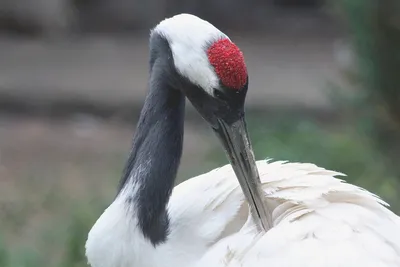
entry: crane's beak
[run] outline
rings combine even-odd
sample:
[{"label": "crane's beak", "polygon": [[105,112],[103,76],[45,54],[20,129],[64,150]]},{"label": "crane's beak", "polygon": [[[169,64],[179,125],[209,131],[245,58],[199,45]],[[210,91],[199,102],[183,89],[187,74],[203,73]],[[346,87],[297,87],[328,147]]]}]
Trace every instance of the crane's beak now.
[{"label": "crane's beak", "polygon": [[261,188],[261,184],[251,144],[249,139],[245,120],[242,115],[240,119],[233,123],[229,124],[220,119],[218,119],[217,127],[213,128],[223,145],[246,198],[249,203],[254,219],[259,226],[266,231],[271,228],[270,216],[264,201],[264,194]]}]

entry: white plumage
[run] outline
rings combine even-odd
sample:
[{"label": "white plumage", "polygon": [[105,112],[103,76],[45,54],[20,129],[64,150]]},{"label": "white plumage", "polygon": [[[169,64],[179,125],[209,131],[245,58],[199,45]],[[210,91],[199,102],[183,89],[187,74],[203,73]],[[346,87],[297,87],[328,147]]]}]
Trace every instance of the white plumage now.
[{"label": "white plumage", "polygon": [[363,189],[345,182],[335,177],[343,174],[323,169],[312,164],[269,162],[264,160],[257,163],[267,204],[272,212],[273,226],[267,233],[261,233],[255,229],[243,194],[231,166],[227,165],[190,179],[175,187],[168,205],[171,222],[170,232],[168,242],[155,247],[143,237],[136,227],[135,217],[123,206],[125,194],[121,194],[99,219],[91,231],[86,245],[88,258],[92,266],[101,267],[171,266],[178,267],[202,266],[213,267],[232,266],[305,267],[396,267],[400,266],[400,218],[385,207],[386,203],[378,197]]},{"label": "white plumage", "polygon": [[178,72],[195,84],[199,86],[208,93],[212,94],[214,88],[219,88],[219,80],[210,63],[204,50],[207,44],[222,38],[230,38],[213,25],[208,22],[190,14],[181,14],[164,20],[157,25],[153,31],[165,37],[169,42],[173,57],[175,67]]},{"label": "white plumage", "polygon": [[[241,82],[245,71],[242,54],[226,35],[209,23],[193,15],[181,14],[163,21],[153,29],[150,39],[150,60],[149,91],[140,117],[131,152],[122,179],[119,193],[114,201],[103,213],[90,231],[86,245],[86,255],[92,267],[316,267],[400,267],[400,218],[390,211],[380,198],[361,188],[344,182],[336,177],[342,174],[309,164],[263,161],[255,162],[244,119],[244,102],[249,82],[230,88],[223,81]],[[185,96],[189,99],[202,116],[210,125],[219,138],[231,164],[190,179],[175,187],[170,195],[181,155]],[[219,54],[212,52],[214,65],[210,63],[209,48],[218,45]]]}]

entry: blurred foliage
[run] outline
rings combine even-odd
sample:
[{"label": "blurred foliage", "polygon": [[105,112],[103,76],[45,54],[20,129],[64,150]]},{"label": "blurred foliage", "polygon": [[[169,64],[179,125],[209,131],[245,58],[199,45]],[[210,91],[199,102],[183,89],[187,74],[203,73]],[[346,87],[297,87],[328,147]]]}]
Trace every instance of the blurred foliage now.
[{"label": "blurred foliage", "polygon": [[361,132],[367,133],[386,157],[388,164],[400,171],[397,159],[400,154],[400,78],[398,74],[400,68],[400,2],[396,0],[340,0],[339,4],[345,23],[349,30],[349,37],[355,58],[356,73],[353,73],[350,85],[356,89],[349,99],[342,98],[342,108],[347,109],[348,115],[352,113],[355,124]]},{"label": "blurred foliage", "polygon": [[[82,267],[87,266],[84,247],[88,232],[103,210],[106,205],[96,205],[90,201],[90,205],[85,206],[85,201],[81,200],[70,207],[71,211],[63,214],[53,214],[53,220],[44,224],[42,229],[33,233],[34,240],[26,240],[26,245],[18,245],[10,243],[6,246],[0,238],[0,267],[42,267],[46,266],[63,267]],[[3,222],[3,226],[0,231],[1,238],[3,231],[12,228],[5,226],[7,222]],[[61,206],[63,204],[57,203]]]},{"label": "blurred foliage", "polygon": [[[24,174],[20,177],[14,177],[18,184],[17,199],[8,203],[2,203],[0,226],[0,267],[7,267],[82,267],[87,266],[84,247],[88,232],[111,199],[115,192],[114,188],[107,184],[107,180],[118,179],[120,168],[119,164],[115,163],[114,155],[110,155],[107,166],[100,172],[95,171],[96,165],[91,164],[90,160],[79,162],[71,166],[76,171],[71,174],[79,177],[84,176],[88,179],[74,180],[72,176],[66,185],[62,183],[68,176],[68,170],[56,167],[53,172],[48,173],[40,171],[36,174],[32,167],[29,168],[33,174]],[[107,187],[106,193],[102,190],[102,186],[97,184],[98,180]],[[50,189],[46,188],[46,184],[54,182]],[[35,179],[36,175],[41,175],[40,180]],[[56,172],[58,177],[53,177]],[[50,163],[57,165],[54,161]],[[33,180],[32,184],[28,183]]]}]

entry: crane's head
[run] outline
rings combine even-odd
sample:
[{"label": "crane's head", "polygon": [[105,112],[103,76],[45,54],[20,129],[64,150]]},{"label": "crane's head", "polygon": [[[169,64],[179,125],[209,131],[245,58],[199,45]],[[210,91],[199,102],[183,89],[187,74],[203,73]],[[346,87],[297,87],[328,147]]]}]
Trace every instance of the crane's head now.
[{"label": "crane's head", "polygon": [[[217,120],[221,119],[232,122],[242,115],[244,102],[247,90],[248,82],[247,70],[242,52],[227,36],[210,23],[190,14],[181,14],[164,20],[153,29],[151,36],[151,48],[156,49],[158,58],[163,55],[168,57],[168,63],[164,70],[168,75],[171,86],[182,91],[206,120],[214,126],[218,124]],[[159,46],[167,46],[161,50]]]},{"label": "crane's head", "polygon": [[237,46],[222,32],[208,22],[189,14],[181,14],[161,21],[152,31],[150,41],[150,75],[158,78],[150,82],[166,82],[168,87],[182,91],[201,115],[210,125],[221,141],[226,151],[232,166],[256,218],[262,221],[265,229],[266,215],[259,186],[259,176],[250,142],[248,137],[244,115],[244,104],[248,86],[248,76],[243,54]]}]

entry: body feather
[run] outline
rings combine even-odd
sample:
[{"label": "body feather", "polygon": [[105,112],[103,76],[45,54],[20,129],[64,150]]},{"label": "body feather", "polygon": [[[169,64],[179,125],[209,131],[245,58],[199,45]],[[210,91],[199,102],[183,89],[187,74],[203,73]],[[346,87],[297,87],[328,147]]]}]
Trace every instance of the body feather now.
[{"label": "body feather", "polygon": [[[97,222],[88,237],[97,243],[95,236],[109,235],[108,241],[117,240],[121,245],[105,249],[98,246],[92,247],[105,250],[99,254],[125,258],[125,263],[119,261],[120,265],[95,265],[104,267],[163,266],[205,266],[214,267],[231,266],[308,267],[356,267],[390,267],[400,266],[400,218],[386,208],[387,204],[377,196],[361,188],[339,179],[343,174],[318,167],[312,164],[290,163],[279,161],[273,162],[265,160],[257,162],[267,205],[272,212],[273,227],[265,233],[260,232],[255,226],[245,199],[230,164],[188,180],[175,187],[168,205],[168,211],[170,218],[170,231],[167,242],[155,247],[145,240],[135,228],[135,219],[124,212],[123,204],[124,193],[104,213],[114,212],[114,224],[110,224],[107,216]],[[131,254],[130,260],[126,261],[126,255],[121,254],[135,251]],[[88,250],[88,257],[100,253]],[[123,235],[124,230],[131,234]]]}]

